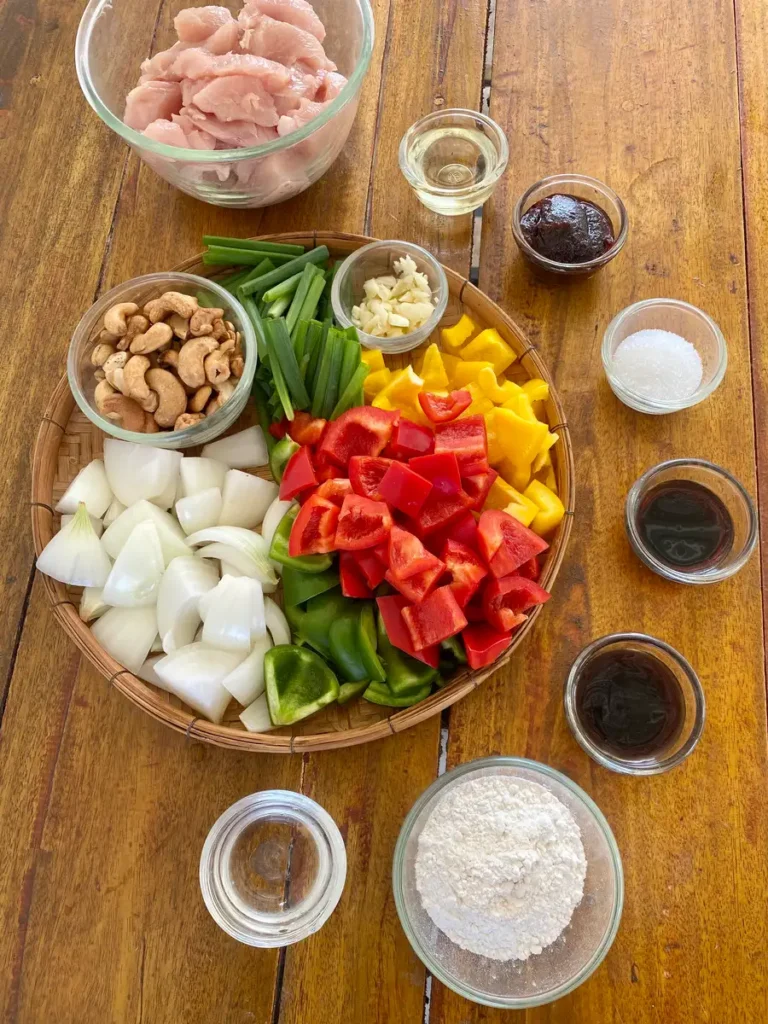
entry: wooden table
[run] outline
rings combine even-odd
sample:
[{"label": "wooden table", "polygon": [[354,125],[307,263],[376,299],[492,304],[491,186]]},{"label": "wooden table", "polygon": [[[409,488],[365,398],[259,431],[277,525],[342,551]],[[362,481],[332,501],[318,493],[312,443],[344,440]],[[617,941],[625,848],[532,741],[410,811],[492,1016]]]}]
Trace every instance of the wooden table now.
[{"label": "wooden table", "polygon": [[[528,1014],[530,1022],[758,1024],[768,1017],[766,966],[768,863],[764,602],[759,557],[728,583],[709,588],[676,588],[647,572],[629,551],[622,526],[623,500],[634,478],[657,461],[674,456],[705,456],[729,468],[768,509],[768,291],[766,6],[759,0],[591,0],[498,0],[490,18],[485,0],[375,0],[377,43],[355,127],[342,157],[319,184],[290,203],[262,211],[226,211],[197,203],[168,187],[99,122],[78,91],[71,54],[82,2],[7,0],[0,4],[0,225],[2,452],[0,827],[0,1014],[13,1024],[198,1024],[421,1023],[428,1000],[430,1024],[500,1022],[508,1017],[472,1005],[427,978],[398,924],[389,882],[393,846],[406,810],[439,772],[441,720],[362,748],[292,757],[242,756],[185,741],[145,717],[106,685],[55,625],[34,568],[28,508],[30,450],[45,403],[64,366],[69,331],[99,292],[130,276],[167,267],[199,250],[201,233],[244,234],[314,227],[414,239],[466,275],[470,269],[470,219],[440,220],[418,206],[397,170],[397,140],[418,115],[443,106],[477,107],[490,89],[490,112],[509,134],[511,166],[483,217],[479,284],[522,324],[552,367],[569,416],[578,466],[577,524],[554,598],[512,665],[451,710],[443,722],[448,766],[497,752],[537,758],[569,774],[595,798],[614,829],[625,862],[626,900],[619,936],[601,968],[571,997]],[[346,839],[350,870],[341,904],[321,933],[283,952],[255,951],[232,942],[210,920],[197,889],[197,865],[203,839],[215,818],[238,797],[270,786],[302,790],[331,811]],[[587,641],[613,630],[645,630],[679,647],[699,671],[708,699],[704,739],[686,765],[663,777],[629,780],[600,769],[580,751],[564,722],[561,695],[566,668]],[[671,417],[642,417],[619,405],[604,381],[599,354],[602,332],[616,310],[652,295],[681,297],[708,310],[728,338],[729,365],[724,384],[703,406]],[[510,226],[514,200],[535,178],[568,169],[608,181],[626,201],[632,229],[624,253],[591,280],[550,286],[533,279],[516,252]],[[162,0],[145,0],[146,17],[153,18]]]}]

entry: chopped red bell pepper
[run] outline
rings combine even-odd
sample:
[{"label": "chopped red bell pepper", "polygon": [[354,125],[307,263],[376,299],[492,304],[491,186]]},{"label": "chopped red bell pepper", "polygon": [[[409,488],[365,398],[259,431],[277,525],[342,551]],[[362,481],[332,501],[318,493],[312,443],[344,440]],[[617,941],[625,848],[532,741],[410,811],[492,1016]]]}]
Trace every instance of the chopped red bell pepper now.
[{"label": "chopped red bell pepper", "polygon": [[414,604],[420,603],[431,592],[445,572],[445,566],[442,561],[427,552],[428,557],[432,560],[429,567],[404,579],[397,578],[391,570],[387,570],[384,579],[397,590],[409,601]]},{"label": "chopped red bell pepper", "polygon": [[357,564],[359,570],[362,574],[368,586],[373,590],[383,581],[385,574],[386,568],[375,554],[375,549],[365,549],[351,552]]},{"label": "chopped red bell pepper", "polygon": [[301,445],[315,445],[320,442],[327,424],[325,419],[313,417],[305,411],[295,411],[293,420],[287,425],[287,431],[292,440]]},{"label": "chopped red bell pepper", "polygon": [[318,482],[313,466],[310,448],[306,446],[302,446],[293,454],[286,465],[280,485],[279,496],[281,500],[290,500],[298,495],[301,491],[317,486]]},{"label": "chopped red bell pepper", "polygon": [[345,497],[352,492],[352,484],[347,478],[330,478],[322,482],[315,493],[339,506],[341,506]]},{"label": "chopped red bell pepper", "polygon": [[271,436],[278,440],[282,439],[286,435],[287,429],[287,421],[284,417],[282,420],[271,423],[268,429]]},{"label": "chopped red bell pepper", "polygon": [[446,568],[452,575],[450,586],[459,605],[464,608],[478,590],[483,579],[488,575],[488,571],[477,553],[467,546],[450,538],[445,543],[441,556]]},{"label": "chopped red bell pepper", "polygon": [[472,508],[477,511],[481,511],[493,484],[499,474],[496,470],[489,468],[486,472],[462,477],[462,485],[464,490],[473,500]]},{"label": "chopped red bell pepper", "polygon": [[430,568],[434,564],[435,556],[426,550],[420,539],[397,525],[393,525],[389,538],[387,566],[397,579],[405,579]]},{"label": "chopped red bell pepper", "polygon": [[483,467],[487,467],[487,440],[484,416],[478,415],[435,425],[435,453],[453,452],[456,456],[462,474],[471,475],[484,471]]},{"label": "chopped red bell pepper", "polygon": [[548,544],[541,538],[504,511],[491,509],[482,512],[478,525],[478,540],[480,551],[494,576],[499,578],[513,573],[522,565],[548,548]]},{"label": "chopped red bell pepper", "polygon": [[482,596],[479,591],[463,609],[464,612],[469,622],[485,622],[485,616],[482,605]]},{"label": "chopped red bell pepper", "polygon": [[392,527],[392,519],[388,506],[383,502],[378,502],[356,494],[350,494],[345,497],[339,515],[336,533],[336,547],[340,550],[355,550],[373,547],[381,543],[387,538]]},{"label": "chopped red bell pepper", "polygon": [[409,460],[409,466],[412,470],[432,483],[435,492],[447,495],[454,495],[459,493],[462,489],[460,473],[457,458],[452,452],[417,457]]},{"label": "chopped red bell pepper", "polygon": [[472,395],[468,390],[462,389],[453,391],[446,395],[442,395],[435,393],[419,393],[418,399],[423,411],[430,421],[434,423],[444,423],[454,420],[466,409],[472,404]]},{"label": "chopped red bell pepper", "polygon": [[402,416],[393,432],[388,448],[393,458],[406,459],[431,453],[434,449],[434,435],[431,430]]},{"label": "chopped red bell pepper", "polygon": [[388,411],[369,406],[360,406],[346,411],[328,425],[318,452],[337,465],[347,467],[352,456],[361,455],[378,456],[388,443],[400,415],[399,411]]},{"label": "chopped red bell pepper", "polygon": [[484,623],[473,623],[465,628],[462,634],[468,665],[473,669],[478,669],[492,664],[511,644],[512,636],[510,631],[499,632]]},{"label": "chopped red bell pepper", "polygon": [[393,461],[385,457],[353,456],[349,463],[349,477],[353,491],[358,494],[376,501],[384,500],[380,491],[381,481],[391,465]]},{"label": "chopped red bell pepper", "polygon": [[369,599],[373,596],[354,557],[353,553],[346,551],[341,551],[339,559],[339,574],[343,596],[348,598]]},{"label": "chopped red bell pepper", "polygon": [[537,557],[533,557],[521,565],[516,571],[517,574],[521,576],[535,581],[539,580],[541,573],[541,566]]},{"label": "chopped red bell pepper", "polygon": [[437,645],[428,646],[419,651],[414,649],[409,632],[402,616],[402,609],[408,606],[408,601],[399,594],[376,598],[376,602],[389,640],[392,645],[407,654],[435,668],[439,665],[439,650]]},{"label": "chopped red bell pepper", "polygon": [[343,470],[333,465],[328,465],[318,466],[316,461],[315,466],[315,473],[319,482],[323,482],[328,480],[346,478]]},{"label": "chopped red bell pepper", "polygon": [[388,542],[376,546],[372,549],[373,553],[387,569],[390,565],[388,545]]},{"label": "chopped red bell pepper", "polygon": [[471,499],[462,491],[453,495],[443,495],[433,490],[425,502],[417,516],[411,521],[413,529],[423,537],[436,530],[446,526],[458,518],[467,510],[471,503]]},{"label": "chopped red bell pepper", "polygon": [[470,511],[465,511],[446,527],[430,533],[424,541],[429,550],[438,555],[442,553],[445,542],[450,539],[455,540],[478,552],[478,538],[477,523],[475,518]]},{"label": "chopped red bell pepper", "polygon": [[483,608],[487,622],[495,628],[502,631],[512,629],[526,620],[525,612],[536,605],[549,601],[550,595],[534,581],[517,576],[508,576],[503,578],[489,581],[484,588],[483,597]]},{"label": "chopped red bell pepper", "polygon": [[380,495],[387,503],[411,517],[417,515],[433,488],[433,484],[402,463],[392,462],[380,482],[379,489]]},{"label": "chopped red bell pepper", "polygon": [[335,533],[340,510],[335,504],[313,493],[301,507],[292,527],[287,551],[292,558],[310,554],[326,553],[335,550]]},{"label": "chopped red bell pepper", "polygon": [[467,620],[456,600],[450,586],[442,586],[435,590],[420,603],[403,608],[402,613],[412,641],[414,649],[419,650],[432,645],[437,644],[461,631],[467,624]]}]

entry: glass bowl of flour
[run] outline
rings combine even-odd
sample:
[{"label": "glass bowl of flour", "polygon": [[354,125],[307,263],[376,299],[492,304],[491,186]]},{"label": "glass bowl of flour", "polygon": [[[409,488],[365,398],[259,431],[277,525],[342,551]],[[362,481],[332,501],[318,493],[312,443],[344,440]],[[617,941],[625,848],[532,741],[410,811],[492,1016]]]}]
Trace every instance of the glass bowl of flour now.
[{"label": "glass bowl of flour", "polygon": [[525,759],[499,756],[476,760],[445,773],[426,790],[406,817],[395,850],[393,870],[394,894],[400,921],[413,948],[430,972],[457,993],[477,1003],[500,1008],[521,1009],[549,1003],[572,991],[600,966],[617,933],[623,905],[623,874],[619,850],[607,821],[589,796],[567,777],[545,765]]}]

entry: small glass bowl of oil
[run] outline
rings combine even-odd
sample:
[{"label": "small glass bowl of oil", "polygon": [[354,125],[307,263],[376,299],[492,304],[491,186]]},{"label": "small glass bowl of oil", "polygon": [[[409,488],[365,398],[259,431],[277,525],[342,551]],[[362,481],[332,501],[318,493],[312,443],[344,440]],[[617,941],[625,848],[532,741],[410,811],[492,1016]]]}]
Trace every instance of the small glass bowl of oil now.
[{"label": "small glass bowl of oil", "polygon": [[447,109],[428,114],[411,126],[402,138],[399,149],[399,164],[403,174],[424,206],[443,216],[458,216],[471,212],[488,201],[507,165],[509,153],[507,139],[499,126],[484,114],[466,109]]},{"label": "small glass bowl of oil", "polygon": [[203,897],[210,914],[221,928],[240,942],[256,947],[283,947],[294,943],[319,930],[336,907],[342,892],[346,876],[346,854],[342,836],[330,815],[312,799],[290,791],[273,790],[251,794],[232,805],[216,821],[205,840],[200,862],[200,884]]}]

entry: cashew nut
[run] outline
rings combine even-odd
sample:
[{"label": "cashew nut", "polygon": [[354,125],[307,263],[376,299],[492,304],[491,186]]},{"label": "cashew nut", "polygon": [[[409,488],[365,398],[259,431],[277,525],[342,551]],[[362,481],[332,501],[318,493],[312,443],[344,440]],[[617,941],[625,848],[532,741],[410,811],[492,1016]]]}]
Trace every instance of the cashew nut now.
[{"label": "cashew nut", "polygon": [[178,371],[179,359],[179,352],[174,349],[169,349],[158,354],[158,363],[162,365]]},{"label": "cashew nut", "polygon": [[118,336],[103,328],[100,332],[96,339],[95,344],[106,343],[114,344],[119,340]]},{"label": "cashew nut", "polygon": [[239,379],[242,375],[244,368],[244,357],[240,354],[234,354],[230,361],[230,368],[233,376]]},{"label": "cashew nut", "polygon": [[140,432],[145,432],[144,420],[145,414],[139,405],[131,399],[121,394],[114,394],[104,399],[102,414],[107,418],[126,430]]},{"label": "cashew nut", "polygon": [[155,433],[159,432],[159,428],[153,416],[150,412],[144,411],[144,432],[151,433]]},{"label": "cashew nut", "polygon": [[91,364],[95,367],[102,367],[109,357],[115,352],[115,345],[107,342],[100,342],[96,344],[91,353]]},{"label": "cashew nut", "polygon": [[169,344],[174,336],[171,328],[168,324],[162,323],[156,323],[144,333],[137,335],[131,343],[130,348],[131,353],[136,354],[146,354],[157,350]]},{"label": "cashew nut", "polygon": [[236,345],[234,337],[229,337],[224,340],[220,342],[219,351],[222,353],[234,352]]},{"label": "cashew nut", "polygon": [[183,345],[179,353],[178,372],[180,379],[191,388],[197,389],[206,383],[206,377],[204,363],[204,359],[218,347],[216,341],[210,336],[203,337],[193,337]]},{"label": "cashew nut", "polygon": [[185,320],[190,318],[198,309],[198,301],[196,297],[173,291],[164,292],[159,298],[147,302],[144,307],[144,312],[152,324],[156,323],[164,319],[169,313],[176,313]]},{"label": "cashew nut", "polygon": [[150,325],[147,317],[141,314],[135,314],[128,319],[127,330],[126,334],[119,342],[117,346],[119,350],[126,350],[137,335],[142,334],[148,330]]},{"label": "cashew nut", "polygon": [[122,337],[126,334],[128,327],[127,318],[139,312],[139,308],[137,304],[132,302],[124,302],[116,304],[106,311],[104,318],[104,328],[112,334],[118,337]]},{"label": "cashew nut", "polygon": [[99,367],[99,368],[95,369],[94,374],[94,379],[98,382],[103,381],[107,378],[103,369]]},{"label": "cashew nut", "polygon": [[105,378],[97,383],[94,393],[94,402],[99,413],[104,415],[104,404],[105,400],[117,392]]},{"label": "cashew nut", "polygon": [[212,327],[211,334],[218,342],[229,338],[230,336],[234,339],[234,333],[231,336],[223,320],[221,318],[214,320]]},{"label": "cashew nut", "polygon": [[145,379],[146,372],[151,368],[149,358],[142,355],[133,355],[128,361],[123,371],[123,379],[127,395],[141,406],[144,411],[152,413],[158,408],[159,399],[157,394],[149,388]]},{"label": "cashew nut", "polygon": [[204,385],[197,390],[189,400],[188,405],[188,411],[196,413],[203,411],[213,392],[213,388],[209,385]]},{"label": "cashew nut", "polygon": [[186,410],[187,400],[186,392],[177,378],[168,370],[156,368],[152,368],[146,371],[145,379],[147,386],[157,393],[159,401],[154,417],[159,427],[173,427],[177,418]]},{"label": "cashew nut", "polygon": [[229,380],[225,380],[219,387],[214,398],[209,401],[205,409],[206,415],[210,415],[215,412],[224,405],[227,400],[231,397],[235,389],[235,385]]},{"label": "cashew nut", "polygon": [[199,308],[191,317],[189,326],[191,334],[196,337],[208,335],[213,333],[212,328],[214,321],[222,318],[224,313],[224,309],[213,307],[209,308]]},{"label": "cashew nut", "polygon": [[167,322],[172,329],[175,336],[181,340],[186,341],[189,335],[189,320],[180,316],[178,313],[173,313],[168,317]]},{"label": "cashew nut", "polygon": [[124,369],[129,357],[127,352],[116,352],[109,356],[103,365],[106,379],[115,389],[127,395],[123,378]]},{"label": "cashew nut", "polygon": [[219,385],[230,377],[231,369],[230,371],[229,355],[218,350],[215,350],[205,357],[204,364],[206,377],[208,381],[218,389]]},{"label": "cashew nut", "polygon": [[180,415],[176,420],[174,426],[174,430],[181,430],[194,425],[200,422],[205,418],[205,414],[201,412],[195,413],[191,413],[187,412]]}]

